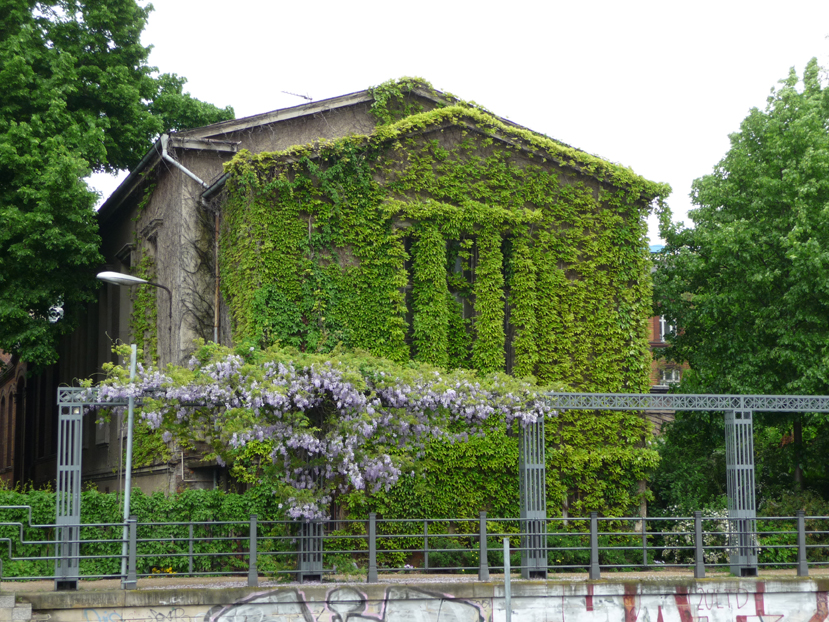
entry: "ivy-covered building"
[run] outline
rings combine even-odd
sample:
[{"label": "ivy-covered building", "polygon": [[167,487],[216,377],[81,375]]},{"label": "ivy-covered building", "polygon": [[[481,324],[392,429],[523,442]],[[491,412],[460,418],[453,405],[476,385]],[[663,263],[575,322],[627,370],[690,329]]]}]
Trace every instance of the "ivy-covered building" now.
[{"label": "ivy-covered building", "polygon": [[[110,339],[139,343],[146,360],[160,364],[185,362],[196,339],[264,345],[275,343],[324,352],[340,347],[358,348],[399,361],[415,359],[441,366],[505,372],[589,391],[647,391],[649,384],[648,320],[652,300],[645,216],[670,189],[635,175],[632,171],[529,130],[415,80],[405,79],[353,94],[161,137],[98,212],[108,269],[130,273],[167,286],[173,294],[153,288],[102,287],[97,307],[90,309],[83,354],[73,354],[56,377],[91,377],[110,358]],[[149,459],[143,469],[154,487],[172,490],[183,485],[213,485],[214,467],[168,450],[162,463]],[[115,489],[119,450],[117,425],[97,429],[90,420],[86,476],[104,488]],[[46,451],[30,478],[42,481],[55,475]],[[607,439],[625,434],[608,422]],[[54,413],[40,413],[42,430]]]}]

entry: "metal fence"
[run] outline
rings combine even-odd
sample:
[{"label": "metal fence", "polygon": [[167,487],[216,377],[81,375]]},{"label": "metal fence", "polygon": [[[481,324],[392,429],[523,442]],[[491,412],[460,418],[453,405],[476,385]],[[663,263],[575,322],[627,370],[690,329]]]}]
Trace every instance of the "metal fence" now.
[{"label": "metal fence", "polygon": [[[168,522],[127,522],[126,573],[121,574],[124,523],[82,524],[78,530],[77,549],[77,557],[69,560],[81,579],[120,578],[125,588],[135,587],[138,578],[174,574],[180,576],[235,576],[255,587],[261,576],[289,580],[365,577],[367,582],[376,582],[380,573],[459,573],[489,581],[490,572],[503,573],[505,564],[502,542],[510,541],[510,567],[529,577],[538,557],[525,555],[527,542],[539,543],[538,525],[514,518],[489,518],[483,511],[479,517],[466,519],[381,519],[370,513],[368,520],[331,520],[311,524],[288,521],[259,521],[255,515],[248,521]],[[795,568],[799,577],[808,575],[809,567],[829,565],[829,517],[808,516],[757,518],[757,528],[747,539],[733,530],[733,520],[696,513],[689,517],[613,518],[607,517],[547,518],[541,544],[549,573],[587,573],[586,578],[597,579],[604,573],[667,568],[692,570],[697,578],[704,577],[706,570],[728,570],[732,556],[749,553],[757,556],[759,568]],[[56,564],[66,561],[56,537],[57,525],[33,525],[28,506],[0,506],[0,578],[5,581],[55,578]],[[12,513],[28,515],[28,520],[4,520]]]}]

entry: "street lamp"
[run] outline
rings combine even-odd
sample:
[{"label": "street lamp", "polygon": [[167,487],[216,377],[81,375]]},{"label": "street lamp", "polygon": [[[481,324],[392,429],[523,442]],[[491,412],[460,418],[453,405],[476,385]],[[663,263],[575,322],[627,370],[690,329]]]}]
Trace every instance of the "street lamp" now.
[{"label": "street lamp", "polygon": [[148,281],[144,279],[130,275],[111,271],[105,271],[96,275],[96,278],[107,283],[120,286],[126,286],[149,285],[163,289],[169,294],[169,305],[168,318],[170,321],[168,330],[171,330],[172,318],[172,294],[169,288],[160,284]]},{"label": "street lamp", "polygon": [[[127,523],[130,513],[132,460],[134,413],[134,398],[132,394],[128,399],[128,412],[126,462],[125,468],[126,472],[124,494],[124,520],[122,554],[122,583],[126,577],[127,529]],[[168,329],[171,335],[172,317],[172,293],[167,287],[134,276],[116,272],[106,271],[96,275],[97,279],[110,284],[121,286],[151,285],[166,290],[169,296]],[[136,345],[132,343],[130,362],[130,383],[132,384],[135,378],[137,349]]]}]

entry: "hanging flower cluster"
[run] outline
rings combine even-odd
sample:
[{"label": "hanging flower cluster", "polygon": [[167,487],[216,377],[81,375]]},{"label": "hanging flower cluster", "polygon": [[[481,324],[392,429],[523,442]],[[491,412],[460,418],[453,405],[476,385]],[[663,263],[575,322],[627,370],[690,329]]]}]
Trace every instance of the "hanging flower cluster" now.
[{"label": "hanging flower cluster", "polygon": [[308,520],[324,518],[334,496],[353,490],[378,490],[392,486],[404,472],[411,471],[426,440],[440,438],[456,441],[481,432],[481,425],[495,416],[507,426],[527,425],[552,414],[542,390],[530,383],[499,374],[481,377],[472,372],[459,371],[448,373],[422,364],[400,365],[364,354],[315,355],[276,349],[228,349],[211,344],[201,347],[185,367],[170,367],[163,373],[140,365],[133,383],[123,367],[111,367],[109,378],[99,389],[100,402],[121,401],[131,396],[141,399],[140,417],[153,428],[163,430],[165,439],[208,442],[221,465],[232,461],[249,442],[269,442],[271,463],[263,476],[285,497],[290,517]]}]

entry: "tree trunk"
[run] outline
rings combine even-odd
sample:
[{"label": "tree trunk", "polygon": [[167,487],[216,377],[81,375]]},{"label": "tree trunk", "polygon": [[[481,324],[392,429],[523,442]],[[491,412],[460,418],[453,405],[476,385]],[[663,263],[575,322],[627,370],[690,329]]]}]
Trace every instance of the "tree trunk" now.
[{"label": "tree trunk", "polygon": [[793,432],[795,463],[794,479],[797,488],[802,490],[803,482],[802,457],[803,430],[802,429],[802,414],[798,413],[795,420]]}]

